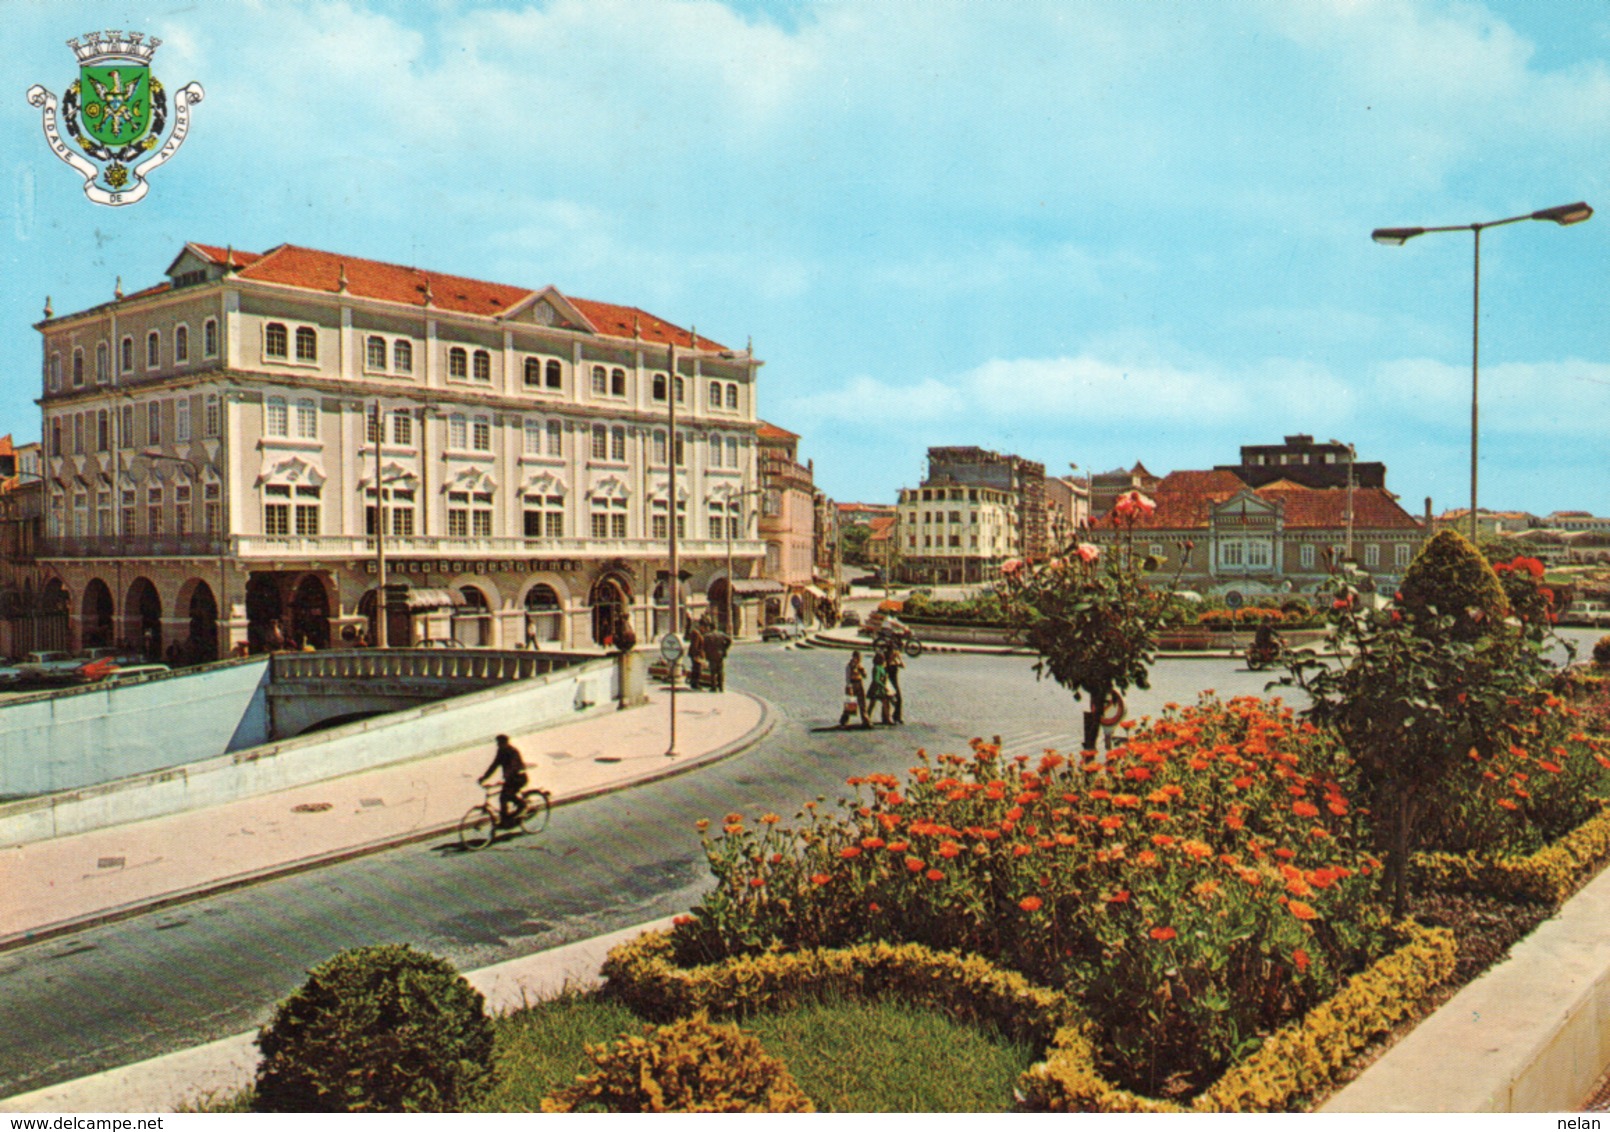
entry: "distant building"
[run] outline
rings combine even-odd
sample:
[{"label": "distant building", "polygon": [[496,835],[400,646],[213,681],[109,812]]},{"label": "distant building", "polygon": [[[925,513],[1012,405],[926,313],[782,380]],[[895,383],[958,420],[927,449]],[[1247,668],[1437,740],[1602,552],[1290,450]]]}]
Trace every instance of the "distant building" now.
[{"label": "distant building", "polygon": [[1120,496],[1131,491],[1138,491],[1148,495],[1156,489],[1159,478],[1148,471],[1142,463],[1138,462],[1129,470],[1120,469],[1091,475],[1089,485],[1089,513],[1093,515],[1106,514]]},{"label": "distant building", "polygon": [[765,595],[763,623],[789,618],[804,619],[815,595],[816,513],[813,465],[798,463],[799,435],[762,420],[757,433],[763,494],[759,525],[759,534],[767,549],[763,580],[734,583],[740,593],[746,586]]},{"label": "distant building", "polygon": [[[1522,511],[1493,511],[1480,507],[1477,516],[1477,526],[1478,538],[1485,540],[1504,535],[1532,530],[1546,525],[1537,515]],[[1470,533],[1470,512],[1468,508],[1458,508],[1445,511],[1433,519],[1434,530],[1439,532],[1446,529],[1451,529],[1468,538]]]},{"label": "distant building", "polygon": [[1346,487],[1350,477],[1355,487],[1384,488],[1386,469],[1381,462],[1356,462],[1351,445],[1337,441],[1316,443],[1310,434],[1287,435],[1281,445],[1245,445],[1240,448],[1241,460],[1240,464],[1216,466],[1215,470],[1229,471],[1254,489],[1281,479],[1312,488]]},{"label": "distant building", "polygon": [[1065,548],[1088,522],[1090,515],[1090,489],[1085,480],[1069,477],[1047,477],[1044,482],[1047,518],[1047,537],[1048,553],[1054,554]]},{"label": "distant building", "polygon": [[923,485],[953,484],[968,487],[988,488],[1010,495],[1017,525],[1017,553],[1032,559],[1045,557],[1048,547],[1044,465],[1015,455],[998,453],[973,446],[929,447],[928,452],[928,476]]},{"label": "distant building", "polygon": [[[1172,578],[1178,570],[1181,589],[1222,595],[1233,590],[1247,596],[1313,592],[1326,584],[1334,567],[1349,556],[1385,593],[1395,588],[1423,540],[1424,528],[1383,487],[1313,488],[1284,478],[1254,489],[1229,469],[1175,472],[1157,482],[1150,496],[1157,508],[1134,528],[1135,547],[1164,561],[1158,576]],[[1093,541],[1112,545],[1120,531],[1098,515],[1089,532]]]},{"label": "distant building", "polygon": [[58,592],[47,584],[51,573],[36,560],[44,530],[44,485],[41,473],[42,446],[36,442],[15,446],[9,433],[0,438],[0,656],[15,657],[37,649],[61,649],[70,645],[70,627],[66,603],[46,596]]}]

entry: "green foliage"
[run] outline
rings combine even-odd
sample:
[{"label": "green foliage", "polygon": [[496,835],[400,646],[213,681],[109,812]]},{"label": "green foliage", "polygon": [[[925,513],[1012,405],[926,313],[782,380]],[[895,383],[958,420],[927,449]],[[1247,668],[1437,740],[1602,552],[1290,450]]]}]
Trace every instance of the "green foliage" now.
[{"label": "green foliage", "polygon": [[1100,758],[1002,759],[994,747],[976,742],[972,757],[923,758],[904,784],[887,774],[851,778],[859,797],[832,816],[807,806],[802,829],[785,829],[775,815],[763,815],[755,833],[734,813],[706,848],[718,885],[673,933],[678,961],[689,965],[737,955],[895,939],[978,954],[1074,995],[1099,1026],[1114,1078],[1148,1091],[1176,1077],[1197,1084],[1210,1079],[1265,1031],[1324,995],[1379,950],[1385,919],[1372,909],[1379,864],[1361,849],[1357,810],[1347,800],[1349,768],[1332,738],[1259,701],[1206,702],[1174,711]]},{"label": "green foliage", "polygon": [[1004,625],[1012,622],[1014,611],[1011,603],[993,589],[962,600],[937,600],[927,594],[915,592],[905,599],[900,615],[903,620],[929,620],[970,624]]},{"label": "green foliage", "polygon": [[584,1050],[589,1043],[607,1043],[624,1031],[640,1026],[644,1020],[621,1003],[590,992],[568,991],[553,998],[538,1001],[493,1020],[496,1033],[495,1085],[474,1108],[483,1112],[538,1112],[544,1097],[568,1085],[594,1066]]},{"label": "green foliage", "polygon": [[758,1041],[729,1024],[713,1024],[704,1012],[660,1027],[646,1026],[641,1036],[624,1035],[612,1046],[589,1046],[587,1051],[596,1069],[543,1102],[543,1112],[598,1110],[609,1112],[811,1112],[814,1108],[782,1062],[765,1053]]},{"label": "green foliage", "polygon": [[865,549],[872,532],[870,526],[865,524],[848,524],[841,528],[840,540],[843,559],[846,563],[860,564],[865,562]]},{"label": "green foliage", "polygon": [[1594,645],[1592,649],[1592,658],[1595,664],[1601,667],[1610,668],[1610,634],[1600,638]]},{"label": "green foliage", "polygon": [[1436,632],[1467,638],[1479,636],[1500,623],[1510,610],[1497,575],[1487,561],[1466,539],[1451,529],[1437,533],[1421,550],[1404,575],[1397,603],[1404,616],[1423,633]]},{"label": "green foliage", "polygon": [[802,1004],[796,1009],[753,1016],[745,1024],[766,1047],[786,1062],[802,1088],[824,1112],[1007,1112],[1013,1109],[1013,1081],[1037,1060],[1037,1046],[1001,1037],[991,1026],[971,1026],[932,1007],[894,1000],[867,1002],[829,995],[824,1002]]},{"label": "green foliage", "polygon": [[263,1056],[257,1076],[255,1106],[258,1111],[289,1112],[370,1111],[454,1111],[473,1103],[492,1083],[493,1026],[485,1014],[483,997],[445,960],[402,945],[383,945],[346,950],[312,970],[301,988],[279,1004],[256,1040]]}]

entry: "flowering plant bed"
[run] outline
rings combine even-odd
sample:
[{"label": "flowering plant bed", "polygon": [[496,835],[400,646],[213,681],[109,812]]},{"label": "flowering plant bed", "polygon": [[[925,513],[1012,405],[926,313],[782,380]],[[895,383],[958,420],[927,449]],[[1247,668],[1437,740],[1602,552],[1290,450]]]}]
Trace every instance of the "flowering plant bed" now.
[{"label": "flowering plant bed", "polygon": [[939,952],[913,944],[870,943],[852,947],[746,955],[691,969],[676,965],[671,932],[648,933],[612,951],[604,967],[607,993],[647,1017],[668,1019],[703,1011],[740,1018],[778,1009],[791,1009],[822,996],[891,997],[936,1008],[967,1023],[986,1026],[1045,1051],[1046,1059],[1019,1078],[1022,1106],[1037,1110],[1136,1111],[1276,1111],[1292,1109],[1331,1086],[1338,1071],[1367,1044],[1419,1009],[1422,1000],[1452,971],[1455,948],[1451,932],[1409,924],[1402,945],[1345,983],[1339,993],[1276,1033],[1186,1105],[1131,1093],[1103,1079],[1088,1025],[1065,994],[1035,985],[978,957]]},{"label": "flowering plant bed", "polygon": [[736,956],[892,941],[976,954],[1074,997],[1096,1033],[1102,1073],[1126,1089],[1171,1098],[1197,1094],[1258,1042],[1327,998],[1386,951],[1390,925],[1376,898],[1380,864],[1362,846],[1360,820],[1346,798],[1351,765],[1332,739],[1275,703],[1244,699],[1223,703],[1209,696],[1192,708],[1174,708],[1106,755],[1003,759],[995,748],[975,741],[971,756],[920,757],[905,784],[885,774],[850,779],[859,797],[832,816],[808,804],[795,831],[767,813],[754,831],[735,813],[705,847],[719,884],[671,934],[675,961],[696,967]]}]

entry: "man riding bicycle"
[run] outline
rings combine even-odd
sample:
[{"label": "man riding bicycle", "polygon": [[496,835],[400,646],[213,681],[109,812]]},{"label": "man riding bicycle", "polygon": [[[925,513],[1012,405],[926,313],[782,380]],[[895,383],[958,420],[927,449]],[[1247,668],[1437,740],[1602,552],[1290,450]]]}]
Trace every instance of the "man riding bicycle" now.
[{"label": "man riding bicycle", "polygon": [[499,821],[500,828],[509,826],[525,804],[520,796],[528,781],[523,758],[520,752],[511,744],[507,735],[499,734],[496,738],[496,749],[492,763],[477,781],[483,785],[496,772],[501,772],[500,808]]}]

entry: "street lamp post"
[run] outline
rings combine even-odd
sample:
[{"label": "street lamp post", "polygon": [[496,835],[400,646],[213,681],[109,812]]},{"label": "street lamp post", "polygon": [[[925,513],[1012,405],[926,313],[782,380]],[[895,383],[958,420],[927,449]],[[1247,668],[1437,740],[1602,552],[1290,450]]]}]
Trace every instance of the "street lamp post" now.
[{"label": "street lamp post", "polygon": [[1492,221],[1450,226],[1394,228],[1377,228],[1372,233],[1372,239],[1383,245],[1400,246],[1415,237],[1428,233],[1455,231],[1470,231],[1474,238],[1473,300],[1472,317],[1472,374],[1470,480],[1471,485],[1470,524],[1471,540],[1474,545],[1478,538],[1477,481],[1479,400],[1479,335],[1481,234],[1484,229],[1530,220],[1551,221],[1563,226],[1580,223],[1592,217],[1593,209],[1583,201]]}]

